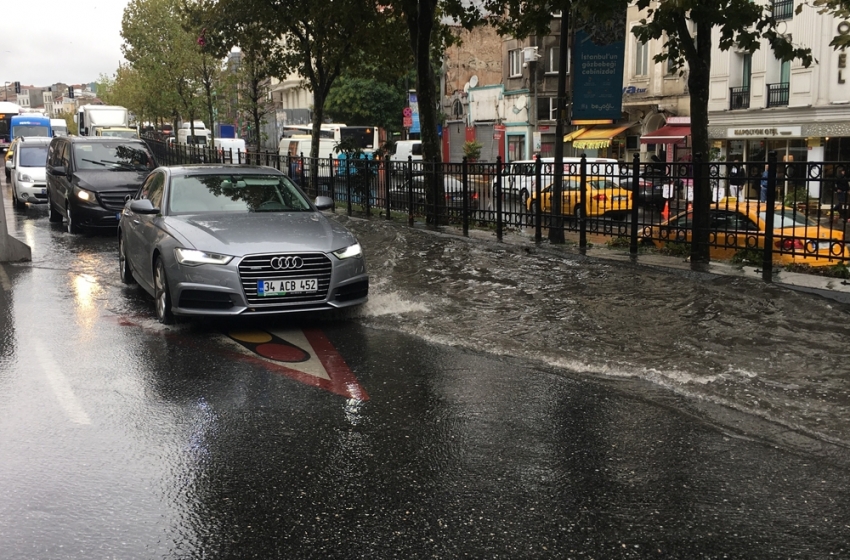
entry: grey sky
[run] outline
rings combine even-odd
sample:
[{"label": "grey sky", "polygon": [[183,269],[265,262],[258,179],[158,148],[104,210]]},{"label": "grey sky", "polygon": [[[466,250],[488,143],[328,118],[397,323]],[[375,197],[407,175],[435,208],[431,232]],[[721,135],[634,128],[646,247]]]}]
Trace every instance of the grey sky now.
[{"label": "grey sky", "polygon": [[123,59],[120,46],[123,42],[120,33],[123,12],[129,0],[0,0],[2,28],[0,36],[0,80],[7,82],[18,81],[26,85],[47,86],[57,82],[76,84],[96,81],[103,74],[112,76]]}]

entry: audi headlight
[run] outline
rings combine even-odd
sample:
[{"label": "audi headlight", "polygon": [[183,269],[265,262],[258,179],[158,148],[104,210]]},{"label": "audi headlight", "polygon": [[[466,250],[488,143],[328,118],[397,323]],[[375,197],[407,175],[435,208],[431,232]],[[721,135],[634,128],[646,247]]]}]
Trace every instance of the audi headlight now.
[{"label": "audi headlight", "polygon": [[75,185],[74,190],[75,195],[81,200],[88,202],[92,202],[95,201],[96,197],[95,193],[81,188]]},{"label": "audi headlight", "polygon": [[340,259],[344,259],[361,256],[362,252],[361,247],[359,243],[355,243],[355,244],[339,250],[332,252],[336,257]]},{"label": "audi headlight", "polygon": [[34,181],[31,176],[19,172],[17,178],[19,182],[29,183],[33,183]]},{"label": "audi headlight", "polygon": [[175,248],[175,256],[178,263],[187,266],[197,266],[205,264],[222,265],[228,264],[232,260],[232,256],[223,255],[219,254],[184,248]]}]

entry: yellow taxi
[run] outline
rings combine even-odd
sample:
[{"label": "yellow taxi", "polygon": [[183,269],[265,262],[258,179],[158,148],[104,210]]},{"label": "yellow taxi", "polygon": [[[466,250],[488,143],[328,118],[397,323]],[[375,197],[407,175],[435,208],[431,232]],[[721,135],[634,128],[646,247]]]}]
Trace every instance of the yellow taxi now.
[{"label": "yellow taxi", "polygon": [[[776,205],[774,209],[774,262],[781,264],[804,264],[812,266],[826,266],[841,263],[850,264],[850,246],[845,242],[843,231],[825,227],[794,208]],[[710,206],[710,258],[719,260],[730,259],[740,250],[760,250],[764,248],[765,221],[767,214],[766,203],[753,200],[739,201],[734,198],[726,198]],[[644,235],[660,248],[669,242],[691,243],[693,210],[689,209],[671,217],[660,225],[645,229]]]},{"label": "yellow taxi", "polygon": [[[563,215],[572,215],[578,218],[585,217],[610,217],[620,220],[625,219],[632,209],[632,194],[607,177],[587,177],[585,182],[586,198],[586,211],[581,204],[581,196],[580,177],[564,177],[562,185],[562,200],[561,211]],[[542,212],[547,213],[552,211],[552,192],[555,184],[551,181],[540,193]],[[532,215],[536,215],[537,201],[537,192],[532,192],[526,203],[527,209]]]},{"label": "yellow taxi", "polygon": [[8,167],[13,157],[15,147],[18,141],[16,138],[9,146],[5,154],[4,166],[6,179],[9,180],[11,179],[11,169]]}]

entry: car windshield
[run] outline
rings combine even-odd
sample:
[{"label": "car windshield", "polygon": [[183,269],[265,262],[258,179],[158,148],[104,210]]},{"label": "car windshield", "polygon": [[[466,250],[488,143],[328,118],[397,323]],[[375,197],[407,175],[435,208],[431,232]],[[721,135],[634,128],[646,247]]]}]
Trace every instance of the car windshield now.
[{"label": "car windshield", "polygon": [[170,212],[174,214],[184,214],[214,212],[242,213],[251,212],[277,212],[312,211],[310,204],[297,188],[286,177],[277,175],[237,175],[229,174],[213,175],[204,174],[176,177],[172,179],[169,197]]},{"label": "car windshield", "polygon": [[153,168],[153,159],[141,144],[101,143],[75,143],[75,162],[78,170],[101,170],[106,169],[129,170],[136,170],[141,171]]},{"label": "car windshield", "polygon": [[[789,228],[797,226],[803,226],[816,227],[817,223],[810,219],[802,213],[791,209],[777,209],[774,213],[774,229],[778,229]],[[766,211],[759,212],[759,217],[763,223],[766,219]]]},{"label": "car windshield", "polygon": [[28,125],[14,125],[14,135],[17,137],[49,136],[48,131],[48,127],[44,126]]},{"label": "car windshield", "polygon": [[105,137],[131,138],[137,138],[136,132],[131,130],[123,131],[116,131],[112,130],[112,131],[106,130],[108,131],[103,131],[101,135]]},{"label": "car windshield", "polygon": [[25,146],[20,149],[20,167],[45,167],[46,165],[48,146],[44,145],[42,146]]}]

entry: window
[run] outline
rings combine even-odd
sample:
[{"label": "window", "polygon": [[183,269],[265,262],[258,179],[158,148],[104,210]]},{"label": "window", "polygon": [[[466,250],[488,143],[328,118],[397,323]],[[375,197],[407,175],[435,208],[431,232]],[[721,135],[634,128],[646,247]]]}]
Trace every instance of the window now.
[{"label": "window", "polygon": [[790,84],[790,61],[782,61],[780,68],[780,82],[783,84]]},{"label": "window", "polygon": [[509,50],[509,77],[517,77],[522,75],[522,50],[520,49]]},{"label": "window", "polygon": [[794,4],[793,0],[773,0],[772,4],[772,15],[777,21],[781,20],[792,19],[794,11]]},{"label": "window", "polygon": [[[560,48],[556,46],[548,47],[546,59],[546,67],[545,72],[548,74],[557,74],[559,70],[559,64]],[[566,65],[567,67],[566,73],[570,73],[570,53],[568,49]]]},{"label": "window", "polygon": [[557,105],[558,97],[537,97],[537,117],[539,121],[557,120]]},{"label": "window", "polygon": [[644,76],[648,75],[648,44],[640,41],[636,41],[634,74],[636,76]]},{"label": "window", "polygon": [[165,179],[163,173],[156,173],[144,184],[141,190],[139,198],[148,199],[154,207],[161,207]]}]

